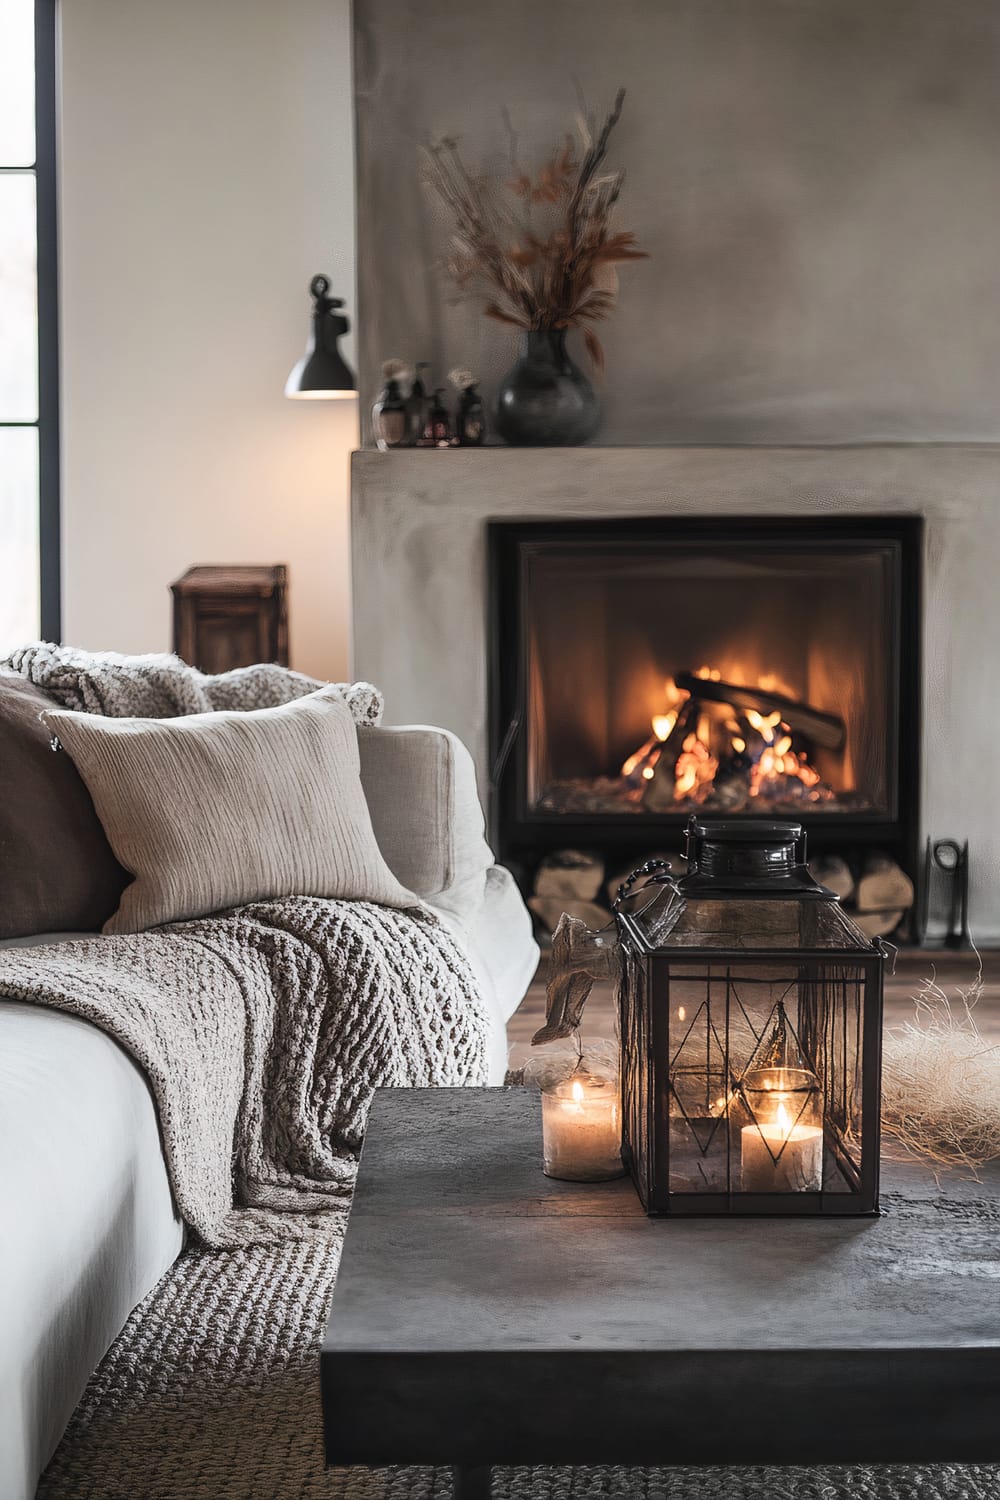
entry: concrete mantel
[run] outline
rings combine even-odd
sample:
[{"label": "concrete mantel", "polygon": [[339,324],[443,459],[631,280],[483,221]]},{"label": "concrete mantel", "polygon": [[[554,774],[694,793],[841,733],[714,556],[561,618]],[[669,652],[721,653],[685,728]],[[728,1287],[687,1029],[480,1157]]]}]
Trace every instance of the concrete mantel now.
[{"label": "concrete mantel", "polygon": [[674,447],[357,452],[352,463],[354,671],[385,691],[389,722],[431,722],[451,728],[474,753],[484,797],[487,791],[487,521],[494,519],[540,519],[681,515],[920,515],[926,520],[923,590],[924,710],[922,824],[925,835],[970,838],[975,936],[981,944],[1000,940],[1000,807],[992,729],[1000,696],[1000,445],[897,445],[831,447]]}]

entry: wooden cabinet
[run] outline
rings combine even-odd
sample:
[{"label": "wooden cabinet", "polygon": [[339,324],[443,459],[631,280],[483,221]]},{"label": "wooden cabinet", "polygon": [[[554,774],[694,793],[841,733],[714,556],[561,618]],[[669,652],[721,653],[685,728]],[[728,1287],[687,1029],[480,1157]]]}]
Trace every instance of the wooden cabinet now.
[{"label": "wooden cabinet", "polygon": [[173,598],[173,649],[184,661],[210,674],[264,661],[288,666],[287,567],[282,564],[253,566],[222,565],[193,567],[170,585]]}]

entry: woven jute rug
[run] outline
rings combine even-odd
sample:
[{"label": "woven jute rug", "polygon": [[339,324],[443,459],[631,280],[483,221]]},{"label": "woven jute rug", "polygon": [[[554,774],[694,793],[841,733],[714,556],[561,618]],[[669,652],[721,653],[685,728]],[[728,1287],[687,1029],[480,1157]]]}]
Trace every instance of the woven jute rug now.
[{"label": "woven jute rug", "polygon": [[[94,1376],[38,1491],[38,1500],[444,1500],[452,1493],[449,1470],[324,1470],[318,1393],[318,1346],[330,1303],[340,1240],[223,1252],[189,1250],[135,1312]],[[981,1467],[769,1469],[502,1469],[495,1472],[494,1489],[499,1500],[572,1500],[595,1496],[613,1500],[870,1500],[999,1500],[1000,1468]]]}]

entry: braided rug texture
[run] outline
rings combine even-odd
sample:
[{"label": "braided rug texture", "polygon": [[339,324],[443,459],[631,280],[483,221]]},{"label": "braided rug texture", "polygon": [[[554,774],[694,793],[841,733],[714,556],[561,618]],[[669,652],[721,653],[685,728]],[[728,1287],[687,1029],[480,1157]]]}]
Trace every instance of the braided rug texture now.
[{"label": "braided rug texture", "polygon": [[[339,1258],[340,1235],[323,1239],[227,1251],[189,1250],[134,1313],[92,1379],[60,1446],[41,1481],[36,1500],[444,1500],[452,1494],[449,1470],[324,1470],[318,1388],[318,1349]],[[619,1467],[567,1469],[497,1469],[493,1481],[497,1500],[729,1500],[998,1500],[1000,1468],[984,1466],[643,1469]]]}]

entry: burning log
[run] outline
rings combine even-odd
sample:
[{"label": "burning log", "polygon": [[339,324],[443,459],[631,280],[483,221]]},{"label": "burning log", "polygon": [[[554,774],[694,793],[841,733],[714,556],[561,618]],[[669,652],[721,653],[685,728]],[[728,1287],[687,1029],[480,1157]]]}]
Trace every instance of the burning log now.
[{"label": "burning log", "polygon": [[895,861],[883,854],[873,854],[868,860],[863,874],[857,885],[855,921],[869,937],[886,936],[892,933],[912,906],[914,899],[914,883]]},{"label": "burning log", "polygon": [[839,716],[816,709],[810,705],[760,687],[748,687],[710,678],[703,678],[690,671],[680,671],[675,676],[676,687],[704,701],[725,704],[737,709],[749,709],[765,715],[778,711],[789,728],[804,735],[814,744],[830,750],[843,748],[846,733],[844,720]]},{"label": "burning log", "polygon": [[682,706],[666,739],[660,742],[660,755],[654,766],[654,776],[648,779],[649,783],[645,792],[644,805],[653,811],[672,810],[676,800],[676,788],[675,781],[678,761],[682,753],[685,742],[698,724],[699,705],[693,697]]}]

